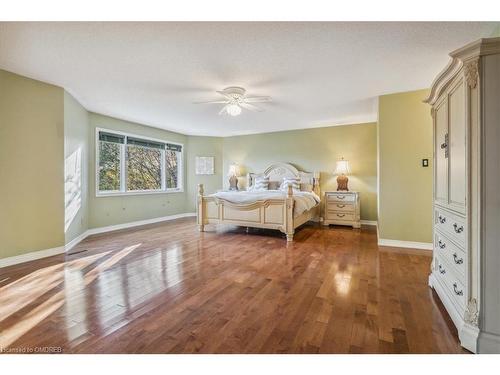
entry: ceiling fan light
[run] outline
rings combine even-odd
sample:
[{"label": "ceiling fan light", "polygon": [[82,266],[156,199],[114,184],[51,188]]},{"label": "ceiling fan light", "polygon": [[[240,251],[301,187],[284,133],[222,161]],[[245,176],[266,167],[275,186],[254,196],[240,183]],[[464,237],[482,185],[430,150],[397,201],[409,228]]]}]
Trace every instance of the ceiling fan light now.
[{"label": "ceiling fan light", "polygon": [[232,116],[237,116],[241,114],[242,110],[240,106],[236,104],[228,104],[226,108],[228,114]]}]

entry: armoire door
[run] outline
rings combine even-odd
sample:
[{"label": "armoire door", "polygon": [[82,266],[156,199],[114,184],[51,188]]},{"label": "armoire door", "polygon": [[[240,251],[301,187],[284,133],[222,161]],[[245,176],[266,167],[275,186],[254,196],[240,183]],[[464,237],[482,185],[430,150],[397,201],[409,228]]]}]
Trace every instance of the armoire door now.
[{"label": "armoire door", "polygon": [[444,205],[448,205],[448,148],[448,117],[447,102],[446,97],[438,103],[435,106],[434,120],[435,134],[434,146],[435,164],[434,189],[434,198],[436,203]]},{"label": "armoire door", "polygon": [[448,104],[449,126],[448,132],[449,144],[448,146],[449,150],[448,166],[449,172],[449,190],[448,203],[450,208],[461,213],[465,214],[466,204],[466,116],[465,87],[463,77],[453,87],[450,91],[448,97]]}]

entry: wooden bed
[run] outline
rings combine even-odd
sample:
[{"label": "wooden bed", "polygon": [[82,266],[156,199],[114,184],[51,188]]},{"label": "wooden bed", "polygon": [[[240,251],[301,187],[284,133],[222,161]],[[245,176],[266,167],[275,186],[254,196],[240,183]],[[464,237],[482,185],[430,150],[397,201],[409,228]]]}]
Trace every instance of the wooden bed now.
[{"label": "wooden bed", "polygon": [[[279,230],[286,235],[287,241],[293,241],[293,236],[296,228],[310,220],[319,220],[320,212],[320,204],[294,217],[294,204],[293,191],[290,185],[286,197],[280,198],[260,200],[247,204],[238,204],[213,196],[205,196],[202,183],[198,187],[197,222],[200,231],[204,231],[207,224],[230,224],[249,227]],[[299,171],[292,165],[287,163],[275,163],[270,166],[261,174],[251,173],[247,175],[248,186],[252,186],[256,176],[261,175],[269,177],[270,182],[276,186],[286,177],[300,177],[301,190],[314,191],[320,198],[319,172],[310,173]]]}]

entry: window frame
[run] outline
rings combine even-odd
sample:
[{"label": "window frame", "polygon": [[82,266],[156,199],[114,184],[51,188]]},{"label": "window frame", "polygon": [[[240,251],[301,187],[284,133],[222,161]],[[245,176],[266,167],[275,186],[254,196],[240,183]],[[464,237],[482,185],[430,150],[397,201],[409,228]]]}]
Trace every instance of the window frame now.
[{"label": "window frame", "polygon": [[[95,127],[95,161],[94,165],[95,171],[95,191],[96,197],[103,197],[118,196],[159,194],[184,193],[184,144],[177,142],[169,141],[131,133],[105,128]],[[165,150],[161,150],[161,189],[147,190],[139,190],[127,191],[127,161],[126,157],[127,137],[131,137],[146,140],[167,144],[167,143],[181,146],[180,157],[178,169],[178,188],[166,188]],[[99,164],[100,160],[99,145],[99,135],[100,131],[125,136],[125,142],[120,145],[120,190],[106,191],[99,191],[99,185],[100,181],[99,176]]]}]

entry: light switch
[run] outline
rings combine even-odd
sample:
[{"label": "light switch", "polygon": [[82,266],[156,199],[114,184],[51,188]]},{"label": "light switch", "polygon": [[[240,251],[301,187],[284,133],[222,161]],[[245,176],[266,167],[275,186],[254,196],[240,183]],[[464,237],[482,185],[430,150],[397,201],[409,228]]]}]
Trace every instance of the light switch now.
[{"label": "light switch", "polygon": [[428,167],[429,165],[429,159],[422,159],[422,167]]}]

